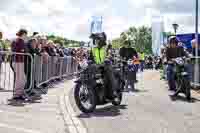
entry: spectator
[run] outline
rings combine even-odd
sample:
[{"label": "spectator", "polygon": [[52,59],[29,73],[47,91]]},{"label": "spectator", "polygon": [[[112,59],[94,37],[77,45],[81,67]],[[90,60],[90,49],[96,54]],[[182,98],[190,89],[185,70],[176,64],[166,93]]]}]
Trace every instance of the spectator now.
[{"label": "spectator", "polygon": [[[5,47],[4,49],[5,43],[3,39],[3,34],[4,33],[0,32],[0,51],[4,51]],[[0,53],[0,73],[1,71],[1,66],[3,61],[4,55],[3,53]]]},{"label": "spectator", "polygon": [[131,44],[128,44],[131,42],[125,42],[126,45],[124,47],[120,48],[120,52],[119,52],[121,57],[126,59],[127,60],[131,59],[135,56],[136,57],[138,57],[138,55],[135,49],[131,47]]},{"label": "spectator", "polygon": [[63,49],[60,45],[61,44],[57,44],[56,46],[56,50],[57,54],[61,57],[65,57],[63,56],[65,55]]},{"label": "spectator", "polygon": [[30,40],[29,41],[26,48],[26,53],[29,53],[32,57],[33,60],[32,61],[30,56],[26,56],[25,59],[24,64],[26,77],[27,81],[25,87],[26,91],[28,89],[30,89],[31,77],[31,72],[33,69],[32,62],[34,59],[34,54],[36,54],[36,50],[37,40],[38,39],[34,38]]},{"label": "spectator", "polygon": [[144,69],[145,59],[145,54],[146,53],[142,52],[140,54],[140,67],[142,73]]},{"label": "spectator", "polygon": [[[136,58],[138,58],[138,55],[134,47],[133,49],[131,46],[131,44],[130,40],[125,40],[124,45],[122,48],[121,47],[119,53],[121,58],[125,59],[126,61],[131,60],[135,57]],[[127,80],[133,83],[133,82],[137,82],[137,78],[136,73],[137,69],[134,71],[133,71],[126,73],[128,75],[128,79]],[[123,71],[125,71],[125,68],[123,68]],[[132,88],[133,90],[136,88]],[[131,86],[133,86],[132,84]]]},{"label": "spectator", "polygon": [[49,56],[49,51],[47,43],[47,41],[46,37],[42,37],[40,41],[41,41],[41,54],[43,58],[43,63],[46,64],[48,63],[48,59],[50,55]]},{"label": "spectator", "polygon": [[34,37],[40,33],[37,32],[33,32],[33,37]]},{"label": "spectator", "polygon": [[[48,78],[48,69],[47,71],[48,67],[49,57],[49,52],[48,54],[49,50],[47,46],[47,41],[45,37],[42,37],[41,40],[41,49],[42,63],[42,72],[43,72],[42,76],[42,80],[43,82],[47,80]],[[43,87],[47,87],[47,84],[44,84]]]},{"label": "spectator", "polygon": [[[16,78],[15,76],[14,91],[14,95],[13,99],[18,100],[24,100],[24,90],[26,78],[25,79],[24,66],[24,56],[22,55],[17,54],[14,59],[15,62],[11,62],[14,64],[12,64],[14,69],[15,74]],[[13,42],[12,47],[13,52],[20,53],[24,53],[25,51],[25,41],[27,38],[27,31],[25,29],[21,29],[16,35],[17,35],[17,39]]]},{"label": "spectator", "polygon": [[54,45],[53,41],[49,40],[47,43],[46,48],[45,46],[46,51],[49,55],[50,56],[56,56],[56,51],[54,49]]}]

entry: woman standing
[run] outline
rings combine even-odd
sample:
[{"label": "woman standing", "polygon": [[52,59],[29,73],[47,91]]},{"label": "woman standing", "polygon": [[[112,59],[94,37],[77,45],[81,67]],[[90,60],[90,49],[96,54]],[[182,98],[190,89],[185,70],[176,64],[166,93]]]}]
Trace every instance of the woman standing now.
[{"label": "woman standing", "polygon": [[24,89],[26,81],[24,70],[24,55],[22,55],[20,54],[25,52],[25,43],[27,36],[27,31],[25,29],[21,29],[16,35],[17,35],[17,37],[15,41],[12,46],[12,52],[16,52],[17,54],[14,56],[12,64],[15,74],[14,92],[13,99],[16,100],[22,100],[26,99],[24,97]]}]

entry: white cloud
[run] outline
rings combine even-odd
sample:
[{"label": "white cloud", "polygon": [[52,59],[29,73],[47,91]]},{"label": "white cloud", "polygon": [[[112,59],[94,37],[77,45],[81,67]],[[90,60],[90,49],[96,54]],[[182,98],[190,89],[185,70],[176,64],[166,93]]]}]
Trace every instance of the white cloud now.
[{"label": "white cloud", "polygon": [[119,36],[119,34],[130,26],[138,26],[145,25],[150,26],[152,16],[157,16],[161,15],[164,16],[165,24],[165,29],[168,31],[172,30],[171,24],[175,22],[180,24],[179,32],[189,32],[193,31],[194,19],[194,2],[189,1],[189,0],[182,2],[175,0],[108,0],[17,0],[1,0],[0,11],[0,30],[4,31],[7,36],[14,36],[16,32],[20,27],[24,27],[31,31],[37,31],[47,33],[55,33],[69,38],[83,40],[87,39],[89,35],[89,27],[90,23],[89,19],[94,15],[103,16],[103,23],[104,29],[108,35],[109,38],[113,38]]}]

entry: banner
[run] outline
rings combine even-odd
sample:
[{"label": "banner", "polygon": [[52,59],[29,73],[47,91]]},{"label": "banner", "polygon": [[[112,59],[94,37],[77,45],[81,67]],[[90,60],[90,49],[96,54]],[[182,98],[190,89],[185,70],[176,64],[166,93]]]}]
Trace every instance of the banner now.
[{"label": "banner", "polygon": [[164,27],[162,19],[159,17],[155,18],[153,18],[152,25],[152,46],[153,54],[159,56],[161,53],[161,48],[164,43],[164,36],[163,38]]},{"label": "banner", "polygon": [[94,33],[99,33],[103,32],[102,25],[102,17],[93,16],[92,19],[90,28],[91,34]]}]

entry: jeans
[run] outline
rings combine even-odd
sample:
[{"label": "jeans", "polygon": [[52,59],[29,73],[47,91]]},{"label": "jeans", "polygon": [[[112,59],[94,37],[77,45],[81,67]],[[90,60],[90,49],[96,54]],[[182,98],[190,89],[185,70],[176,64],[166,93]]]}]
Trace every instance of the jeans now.
[{"label": "jeans", "polygon": [[[171,90],[175,90],[176,89],[175,78],[175,73],[174,68],[175,66],[171,64],[168,64],[167,67],[167,78],[170,91]],[[190,80],[191,82],[192,76],[192,65],[190,64],[187,64],[185,67],[187,73],[188,71],[188,77],[187,75],[188,80]]]},{"label": "jeans", "polygon": [[138,64],[134,65],[136,66],[136,72],[140,71],[139,70],[140,65]]},{"label": "jeans", "polygon": [[140,68],[142,73],[144,70],[144,61],[141,61]]}]

